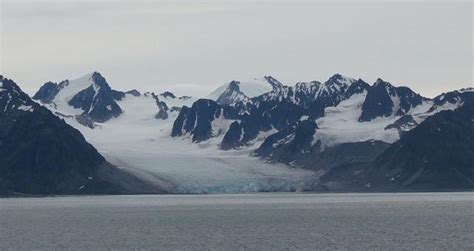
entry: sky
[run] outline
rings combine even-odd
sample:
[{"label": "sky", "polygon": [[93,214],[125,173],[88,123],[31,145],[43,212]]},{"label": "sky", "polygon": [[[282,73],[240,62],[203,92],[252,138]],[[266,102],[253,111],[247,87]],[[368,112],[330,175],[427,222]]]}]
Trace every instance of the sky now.
[{"label": "sky", "polygon": [[179,95],[205,96],[219,86],[232,80],[249,80],[271,74],[287,85],[302,81],[324,81],[336,73],[373,83],[379,77],[396,85],[405,85],[425,96],[432,97],[446,91],[473,86],[473,1],[250,1],[139,1],[0,0],[1,15],[0,22],[0,73],[16,81],[27,93],[32,94],[46,81],[58,82],[67,79],[74,79],[94,71],[100,72],[114,89],[123,90],[134,89],[159,92],[170,90]]}]

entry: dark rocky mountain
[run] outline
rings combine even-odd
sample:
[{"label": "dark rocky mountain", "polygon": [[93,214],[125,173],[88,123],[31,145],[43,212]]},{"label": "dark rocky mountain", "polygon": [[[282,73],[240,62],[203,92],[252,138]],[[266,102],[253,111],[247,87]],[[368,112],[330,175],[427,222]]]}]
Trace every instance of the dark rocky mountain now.
[{"label": "dark rocky mountain", "polygon": [[112,166],[99,154],[95,148],[86,141],[79,131],[66,124],[63,120],[54,115],[46,108],[34,102],[11,80],[0,76],[0,193],[53,194],[84,194],[109,193],[158,192],[159,189],[141,182],[136,178]]},{"label": "dark rocky mountain", "polygon": [[344,98],[342,99],[348,99],[354,95],[363,93],[364,92],[368,91],[368,90],[370,87],[370,85],[361,79],[358,79],[358,80],[354,82],[349,86],[344,94]]},{"label": "dark rocky mountain", "polygon": [[[112,118],[117,117],[122,114],[122,110],[116,102],[125,97],[125,93],[111,89],[111,88],[103,76],[99,72],[95,72],[89,76],[84,77],[79,81],[71,81],[67,80],[63,81],[58,84],[50,82],[43,85],[32,98],[43,103],[57,103],[62,101],[75,108],[82,110],[81,119],[89,119],[95,122],[104,122]],[[72,88],[77,89],[77,93],[72,93],[73,97],[66,97],[68,100],[56,100],[59,94],[64,91],[67,91]]]},{"label": "dark rocky mountain", "polygon": [[393,123],[385,127],[385,130],[394,129],[396,129],[400,132],[398,133],[402,133],[410,130],[417,126],[418,124],[414,118],[410,115],[404,115],[398,119]]},{"label": "dark rocky mountain", "polygon": [[160,96],[161,96],[168,99],[169,98],[173,99],[178,98],[171,92],[167,91],[160,94]]},{"label": "dark rocky mountain", "polygon": [[129,94],[136,97],[140,97],[141,95],[141,94],[138,90],[134,89],[132,90],[128,90],[130,91],[125,92],[125,94]]},{"label": "dark rocky mountain", "polygon": [[295,167],[309,169],[324,173],[336,167],[364,163],[370,163],[391,144],[380,141],[371,140],[362,142],[344,143],[323,148],[318,140],[313,146],[314,136],[317,132],[318,128],[314,120],[307,120],[299,121],[293,125],[289,126],[266,138],[259,148],[255,151],[255,155],[260,157],[268,161],[282,163]]},{"label": "dark rocky mountain", "polygon": [[[372,87],[361,79],[357,80],[336,74],[323,83],[315,81],[307,83],[302,81],[293,86],[285,86],[270,76],[265,79],[270,83],[274,83],[272,91],[256,97],[227,105],[234,108],[237,114],[233,119],[237,120],[229,127],[221,143],[221,148],[225,150],[252,144],[259,134],[274,129],[278,131],[293,126],[304,116],[314,120],[324,116],[326,107],[333,107],[357,94],[367,93],[359,120],[361,122],[369,121],[377,117],[392,116],[403,116],[413,108],[423,103],[426,99],[405,87],[396,87],[379,79]],[[235,81],[229,84],[224,94],[227,92],[235,94],[239,92],[239,83]],[[407,131],[409,126],[416,126],[416,124],[410,123],[402,119],[392,126],[400,126],[402,122],[407,122],[403,128]],[[221,103],[228,103],[218,99],[217,105],[225,107]],[[222,95],[221,97],[230,98],[230,95]],[[198,112],[208,113],[204,109]],[[179,136],[177,133],[172,135]]]},{"label": "dark rocky mountain", "polygon": [[219,105],[220,104],[226,105],[234,103],[237,101],[248,101],[249,98],[242,92],[241,93],[239,85],[241,83],[237,81],[231,81],[228,85],[224,92],[220,95],[216,101]]},{"label": "dark rocky mountain", "polygon": [[215,100],[218,104],[223,105],[232,105],[240,102],[245,103],[251,102],[251,99],[255,97],[271,91],[280,90],[283,88],[283,84],[271,76],[266,76],[262,79],[255,79],[250,82],[243,82],[234,80],[218,88],[212,93],[209,96],[209,98]]},{"label": "dark rocky mountain", "polygon": [[271,85],[274,90],[278,90],[282,88],[283,88],[284,84],[282,83],[278,80],[273,77],[274,76],[269,75],[268,76],[264,76],[264,79]]},{"label": "dark rocky mountain", "polygon": [[299,159],[304,155],[312,151],[313,145],[312,146],[313,137],[317,129],[317,126],[315,122],[311,120],[302,120],[304,121],[299,121],[293,125],[285,128],[274,134],[267,137],[260,147],[256,151],[257,156],[265,157],[269,160],[288,164],[295,160]]},{"label": "dark rocky mountain", "polygon": [[[378,151],[373,161],[342,165],[328,171],[320,179],[322,185],[330,190],[353,191],[430,191],[453,190],[474,190],[474,100],[467,100],[459,109],[442,111],[428,118],[415,128],[401,135],[400,140],[383,148],[378,147],[369,152]],[[346,156],[346,150],[344,154],[338,153],[340,157]]]},{"label": "dark rocky mountain", "polygon": [[[408,132],[376,159],[374,169],[369,174],[369,179],[374,179],[373,184],[385,186],[389,184],[410,189],[441,189],[474,188],[474,100],[466,101],[463,106],[453,111],[442,111],[428,118],[414,129]],[[374,177],[380,178],[380,180],[375,179]]]},{"label": "dark rocky mountain", "polygon": [[48,82],[46,83],[42,86],[40,88],[37,92],[33,97],[34,100],[38,100],[44,103],[51,103],[54,99],[60,90],[60,86],[65,86],[68,82],[67,80],[57,84],[58,83]]},{"label": "dark rocky mountain", "polygon": [[465,88],[467,89],[463,89],[449,92],[439,95],[433,99],[433,106],[430,108],[429,112],[433,112],[437,110],[438,108],[449,104],[455,107],[457,105],[463,103],[465,99],[466,100],[472,99],[472,93],[474,92],[474,88]]},{"label": "dark rocky mountain", "polygon": [[[283,86],[271,92],[256,98],[256,101],[262,102],[263,101],[274,100],[280,101],[284,99],[292,102],[304,108],[325,107],[338,105],[336,104],[345,99],[345,94],[351,85],[357,81],[353,79],[345,77],[339,74],[335,74],[325,82],[321,83],[317,81],[307,82],[300,82],[293,86]],[[360,86],[360,82],[356,85]],[[316,109],[319,111],[322,109]],[[316,114],[320,116],[322,114]]]},{"label": "dark rocky mountain", "polygon": [[213,100],[205,99],[200,99],[193,103],[191,108],[184,106],[181,110],[173,125],[171,137],[182,136],[186,134],[192,135],[192,142],[199,142],[207,140],[213,136],[217,135],[222,132],[216,132],[211,123],[217,119],[237,119],[238,117],[233,107],[229,106],[222,106]]},{"label": "dark rocky mountain", "polygon": [[272,100],[252,104],[248,104],[243,112],[240,112],[236,118],[240,122],[233,122],[234,125],[232,129],[227,131],[221,144],[222,149],[238,148],[239,147],[248,144],[258,136],[260,132],[266,132],[272,129],[280,130],[285,128],[294,124],[305,114],[305,110],[299,106],[286,100],[278,101],[270,101]]},{"label": "dark rocky mountain", "polygon": [[[157,114],[155,116],[156,119],[161,119],[163,120],[168,119],[169,115],[168,113],[169,109],[169,108],[165,102],[161,101],[160,100],[158,96],[154,93],[152,93],[152,97],[154,98],[159,110]],[[160,93],[160,96],[165,97],[168,95],[161,95]],[[169,95],[168,97],[170,97]]]},{"label": "dark rocky mountain", "polygon": [[[368,90],[367,95],[362,107],[362,113],[359,119],[360,122],[365,122],[370,121],[378,117],[387,117],[393,115],[401,116],[406,114],[412,108],[416,106],[421,105],[424,100],[427,100],[407,87],[395,87],[379,78]],[[398,100],[398,104],[394,103],[394,100]]]},{"label": "dark rocky mountain", "polygon": [[[323,84],[316,81],[308,83],[300,82],[293,87],[285,86],[278,82],[272,92],[267,93],[252,99],[251,102],[243,103],[238,103],[233,105],[241,116],[239,118],[240,122],[234,122],[232,129],[227,132],[221,145],[222,149],[227,149],[239,147],[248,144],[257,137],[260,132],[264,132],[274,129],[281,130],[287,127],[293,126],[299,121],[301,117],[305,115],[312,119],[324,116],[324,109],[329,106],[333,106],[345,99],[349,90],[353,94],[361,93],[367,89],[369,85],[361,80],[357,81],[343,76],[339,74],[336,74]],[[276,80],[268,76],[267,81],[271,82]]]}]

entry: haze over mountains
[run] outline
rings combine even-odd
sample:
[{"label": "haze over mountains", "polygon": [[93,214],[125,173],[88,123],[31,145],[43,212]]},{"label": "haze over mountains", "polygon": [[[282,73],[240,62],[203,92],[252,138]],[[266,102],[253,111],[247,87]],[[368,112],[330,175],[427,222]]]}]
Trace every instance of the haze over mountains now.
[{"label": "haze over mountains", "polygon": [[[35,103],[11,81],[2,77],[3,86],[0,92],[0,104],[2,128],[0,143],[0,161],[9,171],[1,175],[4,191],[35,193],[123,192],[215,193],[226,192],[295,191],[383,191],[474,189],[474,89],[468,88],[441,94],[433,99],[426,98],[414,92],[408,87],[400,87],[379,78],[374,84],[337,74],[325,81],[300,82],[288,86],[270,76],[244,81],[233,80],[221,86],[206,97],[178,96],[165,90],[161,94],[131,90],[115,90],[100,73],[94,72],[78,79],[45,83],[33,97]],[[100,176],[103,182],[115,183],[115,190],[90,184],[87,179],[103,165],[112,173],[121,175]],[[35,114],[25,124],[25,131],[32,135],[24,138],[12,132],[22,127],[16,126],[29,114]],[[49,134],[37,129],[41,121],[52,121],[41,125]],[[35,179],[46,174],[50,179]],[[46,155],[48,159],[44,164],[40,160]],[[68,177],[56,170],[66,170]],[[11,99],[20,92],[21,98]],[[126,185],[120,185],[122,175]],[[21,177],[27,183],[17,183]],[[46,183],[52,186],[43,190]],[[47,140],[29,140],[36,138]]]}]

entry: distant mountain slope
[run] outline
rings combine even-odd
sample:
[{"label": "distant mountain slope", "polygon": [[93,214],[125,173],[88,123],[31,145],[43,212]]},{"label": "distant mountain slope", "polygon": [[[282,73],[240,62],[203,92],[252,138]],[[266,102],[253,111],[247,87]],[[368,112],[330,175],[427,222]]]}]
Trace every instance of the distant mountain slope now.
[{"label": "distant mountain slope", "polygon": [[270,76],[266,76],[261,79],[256,78],[251,81],[232,81],[219,87],[206,98],[213,100],[222,105],[226,105],[233,104],[240,102],[249,102],[251,98],[253,98],[277,89],[282,88],[283,84],[274,78]]},{"label": "distant mountain slope", "polygon": [[412,188],[439,189],[470,188],[474,188],[474,93],[471,93],[470,98],[465,100],[463,106],[453,111],[443,111],[428,118],[418,126],[407,133],[376,159],[375,163],[376,173],[384,177],[384,181],[405,187]]},{"label": "distant mountain slope", "polygon": [[0,76],[0,193],[55,194],[82,194],[105,193],[127,193],[140,191],[145,192],[159,192],[157,188],[147,185],[130,175],[111,166],[97,151],[93,146],[87,143],[79,131],[73,128],[54,115],[47,109],[31,100],[12,80]]},{"label": "distant mountain slope", "polygon": [[[343,143],[379,140],[389,143],[396,142],[401,134],[415,127],[424,119],[441,110],[456,108],[459,104],[448,104],[440,103],[434,111],[428,112],[434,104],[432,100],[425,98],[406,87],[396,87],[387,82],[379,79],[371,86],[362,80],[358,80],[344,76],[340,74],[335,74],[323,83],[316,81],[308,82],[300,82],[293,86],[285,86],[275,80],[268,78],[268,83],[275,83],[272,90],[259,96],[227,104],[216,102],[218,106],[228,109],[234,109],[236,115],[219,123],[220,128],[208,128],[208,131],[218,131],[224,134],[220,145],[223,150],[236,149],[261,142],[255,142],[257,138],[279,132],[289,126],[293,126],[301,120],[309,119],[315,121],[321,129],[314,135],[312,145],[319,141],[324,146],[330,146]],[[181,114],[180,119],[189,123],[197,117],[206,116],[207,110],[203,108],[195,111],[191,117],[187,118],[185,113]],[[214,134],[208,133],[204,140],[212,138]],[[238,83],[230,83],[226,90],[232,90],[231,86]],[[174,132],[173,137],[185,135]]]},{"label": "distant mountain slope", "polygon": [[44,84],[32,98],[46,104],[51,104],[60,110],[68,111],[73,115],[86,117],[96,122],[104,122],[112,118],[117,117],[122,113],[122,110],[116,102],[124,97],[125,93],[113,90],[102,75],[98,71],[75,80],[67,80],[63,81],[58,84],[50,82]]},{"label": "distant mountain slope", "polygon": [[368,90],[367,96],[362,107],[362,112],[359,119],[360,122],[369,121],[379,117],[388,117],[394,115],[401,116],[406,114],[413,108],[421,104],[427,99],[422,97],[407,87],[395,87],[379,78]]},{"label": "distant mountain slope", "polygon": [[221,106],[212,100],[205,99],[201,99],[192,104],[192,108],[183,107],[180,112],[173,125],[171,136],[173,137],[182,136],[186,134],[192,135],[192,142],[201,142],[209,139],[209,138],[221,135],[227,128],[226,122],[230,124],[232,119],[236,119],[237,117],[235,110],[229,106]]}]

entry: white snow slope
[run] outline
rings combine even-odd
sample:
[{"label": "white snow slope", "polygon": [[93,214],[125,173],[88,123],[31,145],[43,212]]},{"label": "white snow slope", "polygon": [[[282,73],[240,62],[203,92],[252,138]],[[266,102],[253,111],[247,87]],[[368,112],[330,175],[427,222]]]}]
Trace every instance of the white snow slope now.
[{"label": "white snow slope", "polygon": [[[239,89],[246,97],[251,98],[256,97],[273,90],[273,88],[269,82],[266,79],[262,78],[255,78],[249,81],[239,81]],[[219,87],[210,94],[207,98],[213,100],[217,100],[226,90],[229,86],[230,82],[225,84]]]},{"label": "white snow slope", "polygon": [[[327,146],[332,146],[343,143],[356,142],[361,142],[369,140],[380,140],[388,143],[392,143],[398,140],[400,136],[396,129],[392,129],[384,130],[387,126],[393,123],[401,117],[393,115],[386,117],[379,117],[369,122],[359,122],[358,119],[362,112],[362,106],[366,97],[367,93],[363,93],[354,95],[348,99],[341,102],[335,107],[329,107],[325,109],[325,116],[316,120],[318,127],[314,136],[313,144],[320,140],[322,144],[323,148]],[[451,110],[456,108],[461,104],[452,104],[448,103],[435,111],[428,113],[429,109],[433,106],[433,101],[424,101],[422,104],[412,108],[407,114],[412,116],[417,123],[421,123],[426,118],[442,110]],[[398,100],[395,104],[394,111],[398,110]]]},{"label": "white snow slope", "polygon": [[[54,99],[51,106],[55,106],[57,110],[63,113],[70,115],[79,115],[85,112],[81,109],[77,109],[67,104],[75,95],[81,91],[86,89],[95,84],[92,78],[93,73],[91,73],[74,80],[69,81],[59,92]],[[93,88],[95,89],[99,87],[98,86]]]}]

